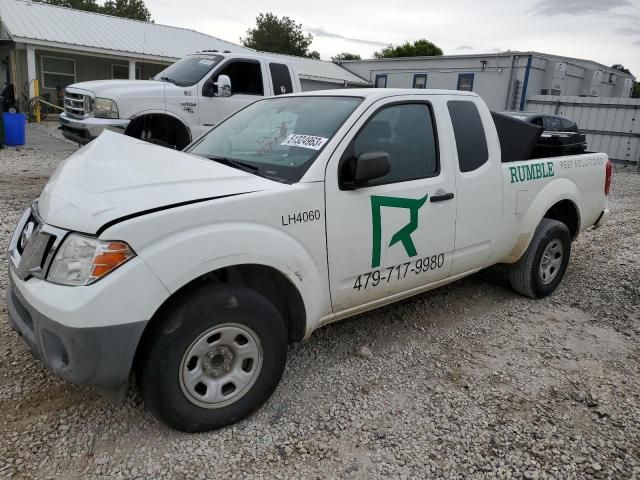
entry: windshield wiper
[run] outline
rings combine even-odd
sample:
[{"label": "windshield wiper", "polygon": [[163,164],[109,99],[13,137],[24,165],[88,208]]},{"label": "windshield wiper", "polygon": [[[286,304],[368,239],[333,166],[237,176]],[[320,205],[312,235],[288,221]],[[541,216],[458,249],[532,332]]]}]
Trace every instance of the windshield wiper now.
[{"label": "windshield wiper", "polygon": [[248,171],[255,172],[259,170],[259,168],[253,165],[238,160],[232,159],[225,157],[205,155],[201,155],[206,158],[223,164],[229,166],[243,170]]},{"label": "windshield wiper", "polygon": [[171,83],[175,85],[176,85],[176,80],[173,79],[168,77],[162,76],[164,77],[160,77],[160,80],[163,81]]}]

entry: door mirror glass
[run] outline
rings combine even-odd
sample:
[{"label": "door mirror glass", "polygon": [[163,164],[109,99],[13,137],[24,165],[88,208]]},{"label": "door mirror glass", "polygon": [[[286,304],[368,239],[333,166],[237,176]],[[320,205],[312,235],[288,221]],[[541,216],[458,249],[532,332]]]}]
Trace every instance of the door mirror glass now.
[{"label": "door mirror glass", "polygon": [[345,166],[350,172],[343,170],[340,181],[340,187],[343,189],[353,189],[365,186],[371,181],[388,175],[391,170],[391,162],[390,155],[386,152],[379,151],[375,152],[366,152],[361,154],[357,157],[353,157]]},{"label": "door mirror glass", "polygon": [[222,97],[230,97],[232,93],[231,81],[228,75],[219,75],[217,81],[215,85],[217,88],[217,95],[215,96]]}]

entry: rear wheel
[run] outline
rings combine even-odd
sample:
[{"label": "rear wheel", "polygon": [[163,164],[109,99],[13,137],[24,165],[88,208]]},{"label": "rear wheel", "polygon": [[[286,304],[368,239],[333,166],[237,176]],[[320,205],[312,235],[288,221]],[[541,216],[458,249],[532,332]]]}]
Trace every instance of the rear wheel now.
[{"label": "rear wheel", "polygon": [[215,286],[207,285],[186,293],[178,305],[168,310],[159,321],[147,343],[148,347],[142,358],[140,387],[145,404],[163,422],[176,429],[191,432],[211,430],[239,421],[261,406],[270,396],[278,384],[285,366],[287,354],[287,333],[282,319],[272,304],[259,294],[244,287],[227,285]]},{"label": "rear wheel", "polygon": [[566,225],[556,220],[544,218],[539,225],[527,250],[518,262],[510,268],[510,282],[514,290],[523,295],[533,298],[542,298],[552,293],[560,283],[567,269],[571,250],[571,235]]}]

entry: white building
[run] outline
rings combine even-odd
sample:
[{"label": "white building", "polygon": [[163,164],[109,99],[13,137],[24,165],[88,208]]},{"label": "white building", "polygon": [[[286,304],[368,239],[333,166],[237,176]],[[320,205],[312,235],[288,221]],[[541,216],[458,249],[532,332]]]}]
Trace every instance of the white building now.
[{"label": "white building", "polygon": [[495,110],[523,110],[529,95],[574,95],[594,97],[614,97],[629,98],[635,77],[596,62],[535,52],[507,52],[491,54],[376,59],[356,61],[343,61],[339,64],[361,77],[370,80],[376,87],[454,89],[476,91]]},{"label": "white building", "polygon": [[[67,85],[82,81],[104,79],[148,79],[181,57],[198,51],[211,50],[249,53],[250,49],[192,30],[127,19],[55,6],[31,0],[0,0],[0,86],[5,82],[14,84],[18,101],[23,103],[28,95],[33,97],[33,79],[39,80],[41,94],[48,96],[56,104],[62,97],[62,91]],[[339,88],[345,86],[367,86],[367,82],[337,65],[330,62],[296,57],[287,57],[293,59],[301,79],[302,89]]]}]

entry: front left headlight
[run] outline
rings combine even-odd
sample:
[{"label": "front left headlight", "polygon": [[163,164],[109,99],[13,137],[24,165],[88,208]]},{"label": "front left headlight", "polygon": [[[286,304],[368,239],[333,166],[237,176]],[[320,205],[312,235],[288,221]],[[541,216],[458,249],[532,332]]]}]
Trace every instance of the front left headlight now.
[{"label": "front left headlight", "polygon": [[134,252],[125,242],[117,241],[104,241],[78,234],[70,234],[66,238],[54,257],[46,280],[59,284],[73,286],[80,286],[92,284],[98,280],[119,267],[135,256]]},{"label": "front left headlight", "polygon": [[104,98],[96,97],[94,101],[94,116],[102,118],[119,118],[119,114],[118,109],[116,104],[114,100]]}]

